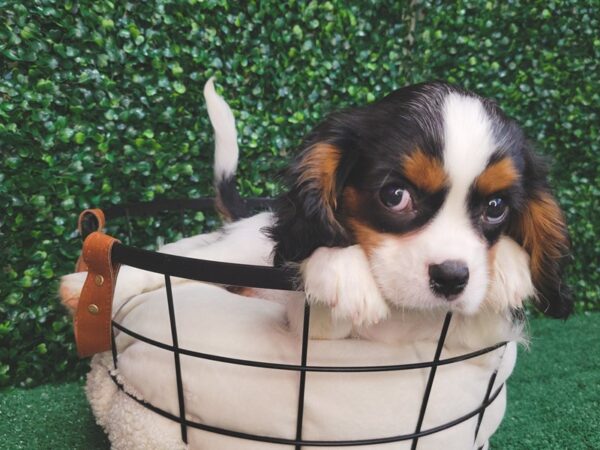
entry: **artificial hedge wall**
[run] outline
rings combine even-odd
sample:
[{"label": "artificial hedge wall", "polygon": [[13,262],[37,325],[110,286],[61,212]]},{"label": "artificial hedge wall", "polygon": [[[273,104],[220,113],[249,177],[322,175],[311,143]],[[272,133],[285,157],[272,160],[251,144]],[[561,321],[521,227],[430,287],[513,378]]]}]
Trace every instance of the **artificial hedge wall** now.
[{"label": "artificial hedge wall", "polygon": [[[81,243],[73,233],[78,212],[85,207],[151,199],[210,195],[212,138],[201,94],[204,81],[214,74],[237,116],[241,148],[241,190],[247,195],[273,195],[278,190],[276,176],[301,138],[328,112],[338,107],[369,102],[404,84],[434,79],[449,80],[497,100],[506,111],[518,119],[541,151],[554,158],[553,181],[569,219],[574,247],[570,276],[580,310],[600,308],[599,240],[600,156],[598,139],[600,27],[597,1],[475,1],[447,2],[351,1],[274,1],[250,2],[157,0],[153,1],[0,0],[0,347],[0,384],[32,385],[37,383],[79,377],[86,366],[75,359],[69,319],[56,300],[58,277],[71,271]],[[133,244],[149,246],[161,236],[170,239],[196,232],[210,222],[203,214],[187,214],[182,220],[163,217],[134,221]],[[113,232],[122,237],[126,232],[119,222]]]}]

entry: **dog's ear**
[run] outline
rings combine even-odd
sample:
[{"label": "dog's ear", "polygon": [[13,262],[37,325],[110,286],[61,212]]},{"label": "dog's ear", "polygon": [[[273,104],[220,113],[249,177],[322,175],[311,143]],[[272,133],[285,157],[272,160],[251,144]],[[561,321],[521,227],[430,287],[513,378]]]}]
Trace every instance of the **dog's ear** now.
[{"label": "dog's ear", "polygon": [[306,258],[319,246],[346,246],[351,244],[351,236],[340,221],[341,194],[345,183],[356,161],[356,152],[335,139],[317,140],[312,138],[288,171],[291,190],[279,200],[275,213],[276,218],[274,226],[268,230],[270,237],[275,241],[274,258],[276,266],[286,262],[297,262]]},{"label": "dog's ear", "polygon": [[547,181],[547,166],[543,159],[527,149],[523,152],[525,157],[523,179],[526,195],[523,205],[513,216],[509,225],[508,232],[530,255],[530,266],[533,283],[536,290],[536,307],[546,315],[557,318],[567,318],[573,311],[573,302],[571,293],[564,280],[564,268],[570,255],[570,242],[565,217],[551,191]]}]

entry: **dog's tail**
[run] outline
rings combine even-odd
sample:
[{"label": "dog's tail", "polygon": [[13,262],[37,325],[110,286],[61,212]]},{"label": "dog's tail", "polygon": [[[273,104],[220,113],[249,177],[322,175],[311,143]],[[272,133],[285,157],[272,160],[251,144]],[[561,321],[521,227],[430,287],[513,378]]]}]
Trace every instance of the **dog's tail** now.
[{"label": "dog's tail", "polygon": [[204,95],[210,120],[214,130],[215,140],[214,182],[216,194],[215,207],[226,221],[234,221],[248,216],[249,212],[236,187],[236,173],[239,155],[235,118],[229,106],[222,97],[217,94],[214,87],[214,79],[212,76],[204,85]]}]

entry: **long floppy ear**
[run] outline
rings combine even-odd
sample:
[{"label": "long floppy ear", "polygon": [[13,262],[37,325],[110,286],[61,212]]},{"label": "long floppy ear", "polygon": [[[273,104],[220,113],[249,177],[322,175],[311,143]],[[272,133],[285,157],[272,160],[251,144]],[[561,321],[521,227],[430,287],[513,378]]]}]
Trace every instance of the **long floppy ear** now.
[{"label": "long floppy ear", "polygon": [[340,205],[342,189],[357,159],[356,152],[347,148],[343,149],[334,139],[318,140],[308,144],[287,172],[292,189],[280,199],[275,209],[275,223],[267,232],[275,242],[274,259],[276,266],[287,262],[298,262],[308,257],[319,246],[346,246],[351,244],[351,237],[340,221]]},{"label": "long floppy ear", "polygon": [[546,315],[556,318],[566,318],[573,312],[573,302],[570,290],[564,280],[564,268],[570,256],[570,241],[564,215],[551,192],[546,179],[547,171],[545,160],[525,149],[525,170],[523,179],[527,196],[524,205],[512,220],[508,232],[530,254],[530,266],[533,283],[536,290],[536,307]]}]

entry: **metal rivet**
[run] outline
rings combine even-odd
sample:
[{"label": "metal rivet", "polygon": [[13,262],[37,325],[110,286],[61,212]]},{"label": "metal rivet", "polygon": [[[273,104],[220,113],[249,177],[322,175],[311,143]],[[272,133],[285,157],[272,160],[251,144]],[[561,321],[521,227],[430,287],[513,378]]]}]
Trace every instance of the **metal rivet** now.
[{"label": "metal rivet", "polygon": [[95,278],[95,283],[97,286],[101,286],[104,282],[104,279],[102,275],[96,275]]},{"label": "metal rivet", "polygon": [[99,313],[99,307],[95,304],[91,304],[88,306],[88,310],[91,314],[95,315]]}]

